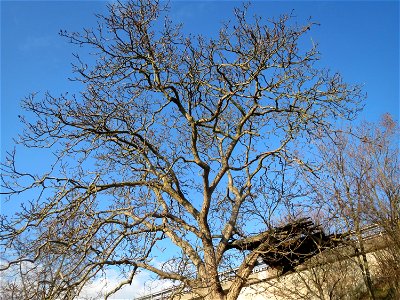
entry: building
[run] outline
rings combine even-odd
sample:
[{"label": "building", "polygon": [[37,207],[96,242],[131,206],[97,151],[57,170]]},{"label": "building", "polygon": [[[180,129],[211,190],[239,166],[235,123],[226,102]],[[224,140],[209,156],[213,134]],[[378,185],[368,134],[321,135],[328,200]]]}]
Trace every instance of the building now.
[{"label": "building", "polygon": [[[277,270],[264,264],[261,264],[255,267],[240,295],[238,300],[287,300],[310,299],[331,299],[333,294],[337,295],[337,299],[348,299],[345,297],[351,297],[349,291],[356,289],[362,289],[358,292],[362,292],[363,280],[363,272],[360,266],[360,261],[361,253],[356,251],[354,247],[345,245],[332,249],[326,250],[308,260],[304,264],[297,266],[295,271],[280,276]],[[376,256],[385,251],[386,246],[385,239],[380,230],[377,226],[368,226],[363,231],[363,240],[366,248],[366,256],[371,270],[377,269]],[[169,299],[192,300],[199,299],[188,291],[177,296],[173,296],[177,288],[170,288],[152,294],[137,298],[134,300],[164,300]],[[229,290],[230,279],[234,271],[222,273],[221,275],[226,278],[224,282],[224,288]]]}]

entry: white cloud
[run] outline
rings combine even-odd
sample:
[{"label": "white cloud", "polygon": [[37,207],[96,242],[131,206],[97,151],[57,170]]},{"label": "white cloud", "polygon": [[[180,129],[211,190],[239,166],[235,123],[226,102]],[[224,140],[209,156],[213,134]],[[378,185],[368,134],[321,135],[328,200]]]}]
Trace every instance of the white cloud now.
[{"label": "white cloud", "polygon": [[[162,290],[171,286],[171,282],[164,280],[158,280],[152,279],[150,274],[146,272],[141,272],[135,276],[133,280],[131,285],[126,285],[120,290],[109,298],[115,300],[123,300],[127,299],[131,300],[137,297],[143,296],[149,294]],[[126,278],[122,278],[120,274],[113,270],[107,272],[105,277],[97,279],[91,284],[87,286],[81,294],[84,299],[103,299],[102,295],[106,294],[109,291],[113,290],[119,283]]]}]

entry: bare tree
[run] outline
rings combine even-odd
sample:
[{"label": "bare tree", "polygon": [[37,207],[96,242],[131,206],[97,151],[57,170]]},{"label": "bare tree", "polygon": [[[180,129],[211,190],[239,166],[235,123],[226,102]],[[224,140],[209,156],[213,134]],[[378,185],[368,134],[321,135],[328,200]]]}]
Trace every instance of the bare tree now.
[{"label": "bare tree", "polygon": [[[389,257],[392,266],[383,273],[390,274],[391,279],[385,282],[392,282],[396,287],[392,287],[398,290],[398,275],[400,219],[400,177],[398,139],[399,127],[390,115],[384,115],[380,124],[363,122],[359,127],[350,126],[345,130],[337,132],[330,138],[319,144],[325,166],[325,174],[312,182],[316,194],[317,202],[326,208],[328,218],[335,221],[335,226],[342,227],[344,231],[354,234],[354,238],[349,240],[349,244],[355,249],[358,258],[358,262],[371,298],[376,300],[374,277],[371,270],[373,264],[376,273],[376,263],[387,266]],[[376,224],[382,231],[382,236],[371,240],[364,228]],[[370,255],[368,259],[368,252],[384,247],[385,251],[377,251],[374,259]]]},{"label": "bare tree", "polygon": [[[55,97],[48,92],[42,100],[33,95],[23,101],[24,108],[37,117],[22,119],[27,127],[19,142],[27,148],[50,148],[56,158],[49,171],[39,175],[16,168],[15,153],[11,153],[2,170],[4,193],[19,198],[26,191],[34,191],[37,198],[28,202],[13,217],[3,217],[0,229],[1,243],[6,249],[3,257],[9,262],[4,267],[26,260],[39,264],[43,256],[52,256],[52,267],[60,269],[53,288],[69,299],[68,290],[79,291],[92,279],[108,268],[117,268],[127,276],[109,295],[131,282],[140,270],[151,271],[160,278],[175,281],[203,299],[237,299],[261,252],[268,252],[268,243],[262,243],[251,251],[228,250],[231,239],[263,231],[277,221],[286,204],[301,194],[290,179],[299,167],[313,172],[307,152],[299,153],[297,145],[307,146],[317,133],[330,131],[332,122],[337,118],[352,119],[364,97],[358,86],[345,84],[339,74],[315,66],[320,57],[314,44],[306,51],[300,49],[303,38],[314,24],[296,25],[290,15],[266,21],[258,17],[248,19],[245,8],[235,10],[233,19],[222,27],[216,38],[182,35],[180,28],[165,17],[167,10],[156,2],[144,1],[111,3],[108,15],[99,16],[99,27],[82,33],[60,32],[73,43],[90,49],[94,57],[86,62],[77,54],[76,80],[84,86],[80,94]],[[234,265],[235,275],[228,290],[224,290],[219,272]],[[12,250],[22,237],[30,239],[18,256]],[[161,265],[158,260],[169,262]]]},{"label": "bare tree", "polygon": [[392,298],[400,298],[400,177],[399,144],[399,124],[395,122],[391,116],[387,114],[382,117],[379,126],[368,125],[364,130],[365,134],[363,137],[364,155],[366,156],[365,163],[370,168],[366,170],[368,176],[364,183],[365,184],[364,205],[365,216],[368,221],[377,225],[383,229],[382,243],[387,245],[386,250],[375,253],[375,259],[378,265],[377,285],[382,286],[392,294]]},{"label": "bare tree", "polygon": [[53,257],[50,252],[49,255],[45,255],[35,262],[26,260],[12,265],[6,270],[2,272],[0,288],[0,300],[15,300],[24,299],[28,300],[45,299],[51,299],[55,298],[60,299],[70,299],[77,295],[75,288],[68,286],[68,281],[62,278],[62,274],[56,264],[53,265]]},{"label": "bare tree", "polygon": [[345,258],[339,253],[329,253],[329,257],[324,257],[325,251],[324,255],[316,257],[310,265],[308,261],[302,269],[282,278],[282,280],[273,285],[274,290],[273,293],[276,299],[301,299],[308,300],[312,299],[325,300],[345,300],[356,299],[357,294],[355,293],[356,289],[362,282],[362,277],[355,261],[347,257]]}]

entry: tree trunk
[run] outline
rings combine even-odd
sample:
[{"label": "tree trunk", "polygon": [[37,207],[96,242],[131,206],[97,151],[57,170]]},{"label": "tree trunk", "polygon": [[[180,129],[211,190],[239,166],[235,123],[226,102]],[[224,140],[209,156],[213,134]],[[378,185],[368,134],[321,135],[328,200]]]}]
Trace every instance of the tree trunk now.
[{"label": "tree trunk", "polygon": [[359,229],[357,229],[357,234],[358,242],[360,250],[360,257],[358,258],[364,282],[367,288],[372,300],[376,300],[376,299],[374,291],[373,284],[370,272],[369,263],[366,256],[366,250],[365,252],[364,242],[363,238]]},{"label": "tree trunk", "polygon": [[206,300],[226,300],[226,297],[224,293],[214,292],[212,293],[211,293],[204,298]]}]

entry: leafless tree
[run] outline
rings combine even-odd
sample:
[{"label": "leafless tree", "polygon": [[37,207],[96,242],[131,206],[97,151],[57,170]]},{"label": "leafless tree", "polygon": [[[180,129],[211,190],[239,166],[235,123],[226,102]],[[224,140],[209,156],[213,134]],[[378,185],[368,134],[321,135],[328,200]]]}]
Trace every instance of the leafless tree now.
[{"label": "leafless tree", "polygon": [[[400,219],[400,177],[398,139],[399,127],[390,115],[384,115],[379,124],[365,122],[357,127],[351,126],[344,130],[338,132],[329,139],[319,144],[325,166],[325,174],[314,180],[309,180],[314,187],[318,203],[326,209],[326,216],[335,221],[335,226],[340,226],[342,231],[347,231],[354,234],[354,238],[350,239],[349,243],[359,255],[359,265],[371,298],[376,299],[374,292],[374,277],[371,273],[371,265],[382,264],[387,264],[388,254],[391,258],[391,267],[386,271],[392,275],[390,281],[397,287],[392,287],[398,290],[398,276]],[[376,237],[371,238],[364,228],[376,224],[381,231],[381,237]],[[375,259],[367,255],[371,250],[385,247],[385,251],[377,251]]]},{"label": "leafless tree", "polygon": [[297,299],[312,300],[310,299],[327,300],[345,300],[356,299],[356,289],[362,282],[362,277],[354,260],[347,257],[344,258],[340,253],[330,253],[328,257],[324,257],[325,251],[324,255],[316,257],[310,265],[309,262],[302,266],[303,268],[283,278],[273,285],[274,290],[273,293],[277,299],[293,300]]},{"label": "leafless tree", "polygon": [[0,288],[0,300],[15,300],[24,299],[28,300],[45,299],[51,299],[55,298],[60,299],[70,299],[77,295],[76,290],[73,288],[68,287],[68,282],[63,278],[57,265],[53,265],[51,260],[53,256],[49,255],[45,255],[35,262],[26,261],[14,264],[2,273]]},{"label": "leafless tree", "polygon": [[[75,78],[84,88],[79,94],[55,96],[48,93],[40,100],[34,94],[23,101],[24,108],[36,117],[23,119],[26,129],[19,142],[27,148],[49,148],[57,158],[49,171],[39,175],[32,170],[24,171],[17,168],[13,151],[3,166],[2,174],[4,193],[10,195],[10,203],[28,191],[35,192],[36,199],[26,202],[19,212],[11,217],[2,217],[0,231],[1,243],[5,250],[3,257],[8,261],[3,268],[27,260],[38,264],[43,256],[52,256],[52,267],[58,268],[60,276],[55,278],[54,289],[66,299],[74,298],[67,293],[72,289],[78,293],[92,279],[108,268],[117,268],[127,276],[109,295],[131,282],[139,270],[148,270],[160,278],[178,282],[203,299],[237,299],[261,252],[268,252],[268,245],[262,242],[255,250],[239,253],[226,247],[232,239],[263,231],[277,221],[285,206],[302,194],[292,176],[300,168],[313,172],[308,150],[298,151],[298,144],[305,149],[316,135],[331,130],[331,122],[338,118],[352,119],[359,108],[364,96],[359,87],[346,84],[340,75],[318,66],[319,54],[314,44],[310,43],[310,49],[302,50],[300,46],[307,44],[307,34],[314,24],[296,25],[290,15],[266,21],[259,17],[248,18],[246,7],[234,10],[234,17],[222,27],[215,38],[182,34],[180,28],[167,18],[168,10],[157,3],[148,0],[110,3],[108,15],[100,16],[98,28],[77,33],[60,32],[73,43],[90,50],[94,56],[90,59],[76,55]],[[223,289],[220,271],[234,264],[236,268],[229,290]],[[29,238],[19,256],[12,251],[22,238]]]},{"label": "leafless tree", "polygon": [[393,298],[400,298],[400,177],[399,144],[399,126],[390,115],[384,115],[381,120],[380,126],[366,126],[367,132],[363,138],[363,144],[365,148],[366,162],[369,166],[368,172],[368,176],[364,183],[366,191],[364,201],[364,207],[366,218],[369,222],[376,224],[383,229],[382,242],[388,246],[384,251],[380,251],[375,254],[375,258],[378,265],[378,269],[377,280],[387,288],[391,290]]}]

